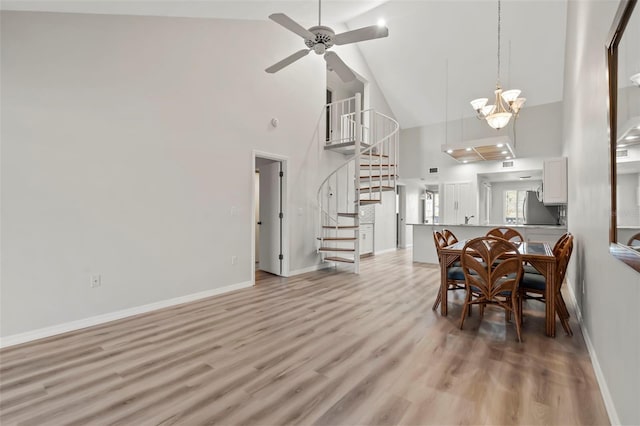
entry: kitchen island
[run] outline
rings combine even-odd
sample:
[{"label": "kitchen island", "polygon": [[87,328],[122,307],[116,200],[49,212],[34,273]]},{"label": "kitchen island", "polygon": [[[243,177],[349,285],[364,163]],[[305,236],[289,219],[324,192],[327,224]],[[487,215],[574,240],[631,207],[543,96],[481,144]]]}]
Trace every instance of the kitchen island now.
[{"label": "kitchen island", "polygon": [[445,228],[451,230],[460,241],[483,236],[492,228],[503,226],[507,226],[515,229],[522,234],[525,241],[538,242],[547,242],[553,245],[561,235],[565,233],[567,229],[566,226],[542,225],[456,225],[434,224],[411,224],[413,227],[413,262],[433,263],[437,264],[438,260],[433,238],[433,231],[440,231]]}]

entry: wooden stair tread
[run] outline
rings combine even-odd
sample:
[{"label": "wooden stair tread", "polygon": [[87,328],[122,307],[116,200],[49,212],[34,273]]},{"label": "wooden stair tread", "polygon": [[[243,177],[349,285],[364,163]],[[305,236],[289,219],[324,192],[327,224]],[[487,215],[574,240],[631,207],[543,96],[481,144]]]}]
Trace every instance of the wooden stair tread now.
[{"label": "wooden stair tread", "polygon": [[355,252],[355,249],[351,248],[347,248],[329,247],[321,247],[320,246],[319,251],[332,251],[351,252]]},{"label": "wooden stair tread", "polygon": [[372,186],[370,187],[360,187],[360,192],[366,192],[364,193],[371,192],[376,192],[382,189],[382,191],[386,191],[395,190],[395,188],[391,186]]},{"label": "wooden stair tread", "polygon": [[389,155],[383,154],[378,154],[362,153],[361,155],[365,157],[369,157],[373,158],[376,157],[385,158],[389,158]]},{"label": "wooden stair tread", "polygon": [[354,241],[357,239],[353,237],[317,237],[318,240],[329,241]]},{"label": "wooden stair tread", "polygon": [[375,204],[381,203],[381,200],[360,200],[359,203],[360,205]]},{"label": "wooden stair tread", "polygon": [[397,167],[397,165],[395,164],[381,164],[377,163],[377,164],[370,163],[368,164],[361,164],[360,167],[363,168],[369,168],[373,169],[383,167]]},{"label": "wooden stair tread", "polygon": [[348,263],[352,263],[356,262],[352,259],[350,259],[334,256],[330,256],[332,257],[325,257],[324,260],[327,261],[332,261]]},{"label": "wooden stair tread", "polygon": [[334,229],[343,230],[341,229],[350,230],[354,230],[360,228],[357,226],[334,226],[326,225],[322,227],[325,229]]},{"label": "wooden stair tread", "polygon": [[338,216],[343,217],[358,217],[359,214],[357,213],[337,213]]},{"label": "wooden stair tread", "polygon": [[386,175],[362,175],[361,174],[360,179],[372,179],[370,180],[379,179],[387,179],[396,178],[399,176],[395,175],[388,174]]}]

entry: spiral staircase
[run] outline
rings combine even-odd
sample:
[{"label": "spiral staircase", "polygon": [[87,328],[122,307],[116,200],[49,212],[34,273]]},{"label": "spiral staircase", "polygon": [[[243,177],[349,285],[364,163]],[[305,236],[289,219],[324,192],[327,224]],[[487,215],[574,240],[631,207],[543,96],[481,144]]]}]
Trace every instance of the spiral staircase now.
[{"label": "spiral staircase", "polygon": [[326,177],[320,186],[317,193],[319,209],[318,250],[324,262],[330,262],[352,264],[355,274],[359,273],[360,255],[360,206],[383,203],[383,192],[391,191],[395,192],[398,173],[398,159],[399,125],[395,120],[372,109],[361,110],[361,96],[358,92],[355,97],[343,100],[326,105],[327,139],[324,149],[336,151],[348,156],[348,159]]}]

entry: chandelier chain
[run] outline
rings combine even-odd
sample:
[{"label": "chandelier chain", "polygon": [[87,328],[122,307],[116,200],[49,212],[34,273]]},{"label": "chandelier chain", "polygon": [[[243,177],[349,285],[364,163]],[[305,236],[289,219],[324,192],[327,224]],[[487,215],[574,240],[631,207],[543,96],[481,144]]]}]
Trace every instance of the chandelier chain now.
[{"label": "chandelier chain", "polygon": [[497,84],[499,87],[500,83],[500,68],[501,64],[500,62],[501,32],[501,2],[502,1],[498,0],[498,19],[497,36],[498,34],[497,41],[498,44],[497,49]]}]

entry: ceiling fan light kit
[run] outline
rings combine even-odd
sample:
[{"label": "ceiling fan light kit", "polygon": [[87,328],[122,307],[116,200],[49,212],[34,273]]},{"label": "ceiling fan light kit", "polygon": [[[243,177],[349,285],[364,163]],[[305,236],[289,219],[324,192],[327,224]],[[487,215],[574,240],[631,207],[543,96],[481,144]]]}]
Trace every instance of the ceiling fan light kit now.
[{"label": "ceiling fan light kit", "polygon": [[475,99],[470,102],[472,107],[476,112],[478,119],[484,119],[490,127],[498,130],[506,126],[512,117],[517,118],[519,112],[526,100],[526,98],[519,97],[521,91],[517,89],[503,91],[500,82],[500,56],[501,26],[501,0],[498,1],[498,40],[497,57],[498,59],[496,88],[494,92],[495,96],[495,103],[487,106],[488,98],[481,98]]},{"label": "ceiling fan light kit", "polygon": [[319,55],[323,55],[328,66],[335,71],[344,82],[353,81],[356,77],[352,70],[344,63],[336,53],[328,50],[335,45],[343,45],[372,39],[388,37],[388,27],[375,25],[341,33],[336,35],[333,29],[321,25],[321,0],[320,0],[318,25],[306,29],[283,13],[276,13],[269,16],[271,20],[302,37],[308,49],[303,49],[268,67],[265,71],[269,73],[274,73],[307,55],[312,50]]}]

